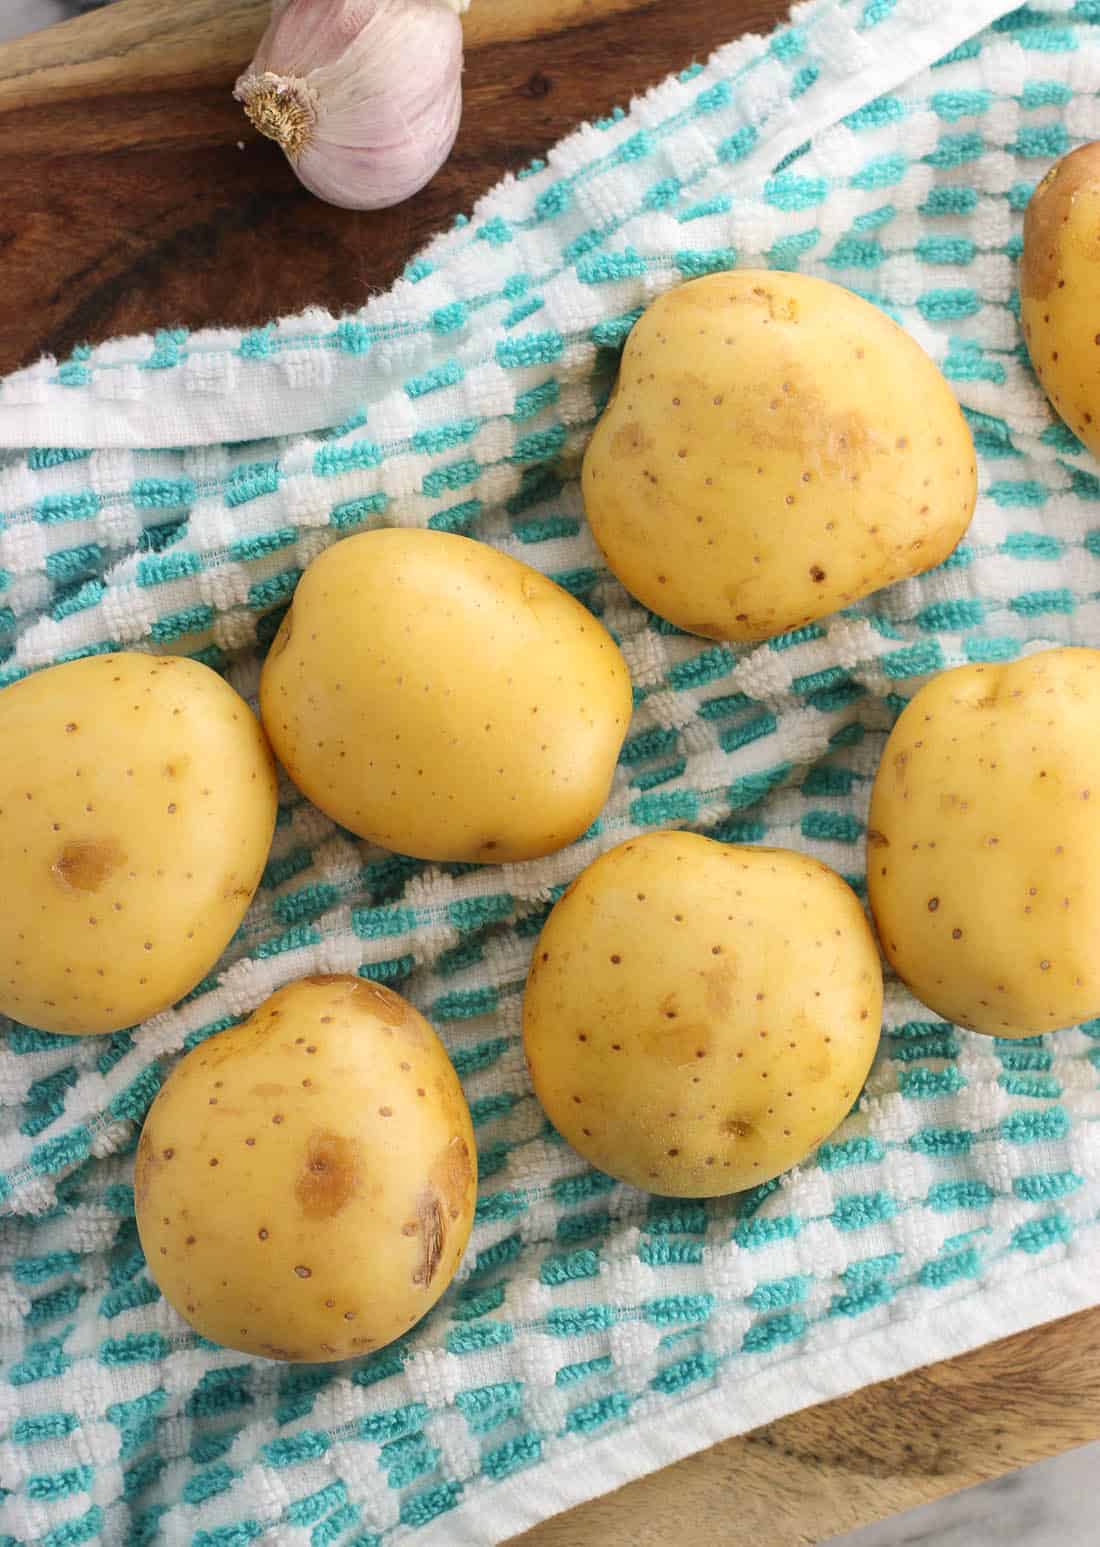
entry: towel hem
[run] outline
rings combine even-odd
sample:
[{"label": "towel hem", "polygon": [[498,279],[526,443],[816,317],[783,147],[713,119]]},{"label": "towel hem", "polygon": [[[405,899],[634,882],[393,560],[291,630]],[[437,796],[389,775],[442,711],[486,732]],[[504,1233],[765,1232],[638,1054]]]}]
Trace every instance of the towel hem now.
[{"label": "towel hem", "polygon": [[[874,1328],[843,1347],[799,1353],[795,1371],[789,1359],[735,1384],[726,1384],[677,1408],[675,1427],[667,1410],[631,1424],[627,1446],[620,1431],[580,1448],[570,1445],[556,1456],[506,1482],[476,1490],[456,1509],[414,1533],[419,1547],[494,1547],[558,1515],[714,1445],[791,1414],[843,1396],[1096,1306],[1100,1250],[1089,1250],[1015,1283],[1004,1283],[994,1298],[987,1288],[953,1304],[951,1321],[931,1312]],[[792,1372],[804,1388],[806,1400],[792,1402]],[[877,1370],[875,1381],[865,1379],[868,1365]],[[486,1534],[486,1513],[493,1515],[492,1531]],[[936,1344],[930,1358],[930,1336]]]}]

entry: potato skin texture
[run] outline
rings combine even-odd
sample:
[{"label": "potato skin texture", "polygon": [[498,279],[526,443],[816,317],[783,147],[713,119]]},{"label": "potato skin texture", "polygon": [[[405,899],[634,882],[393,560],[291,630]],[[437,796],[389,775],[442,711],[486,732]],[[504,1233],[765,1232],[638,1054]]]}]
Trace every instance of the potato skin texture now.
[{"label": "potato skin texture", "polygon": [[1021,321],[1032,364],[1056,412],[1095,455],[1100,456],[1100,308],[1097,298],[1100,275],[1100,252],[1095,235],[1100,222],[1100,141],[1077,148],[1057,162],[1035,189],[1025,213],[1023,254],[1020,266]]},{"label": "potato skin texture", "polygon": [[868,831],[868,892],[882,947],[893,968],[918,998],[950,1022],[994,1036],[1023,1037],[1066,1027],[1100,1014],[1100,766],[1095,729],[1100,715],[1100,650],[1069,648],[1045,651],[1006,665],[967,666],[940,674],[921,689],[901,715],[886,745],[873,788]]},{"label": "potato skin texture", "polygon": [[629,1184],[668,1196],[718,1196],[767,1181],[801,1160],[836,1128],[856,1100],[874,1058],[881,1028],[882,976],[872,931],[855,895],[836,873],[811,858],[782,849],[729,846],[689,833],[664,831],[629,840],[590,865],[556,905],[534,950],[523,1008],[526,1055],[536,1094],[556,1128],[591,1164]]},{"label": "potato skin texture", "polygon": [[126,652],[77,660],[32,675],[0,691],[0,867],[5,893],[0,916],[0,1012],[41,1029],[71,1035],[113,1032],[137,1023],[177,1002],[209,972],[236,931],[260,882],[274,829],[277,795],[274,761],[257,719],[235,691],[209,668],[187,659]]},{"label": "potato skin texture", "polygon": [[651,609],[691,633],[722,640],[760,641],[814,621],[892,582],[923,572],[949,556],[970,523],[976,500],[976,461],[970,432],[948,384],[919,345],[876,308],[839,286],[803,275],[748,270],[710,276],[670,291],[651,306],[628,339],[614,395],[589,444],[582,479],[587,515],[597,542],[624,587]]},{"label": "potato skin texture", "polygon": [[448,1287],[466,1248],[476,1203],[478,1161],[469,1111],[454,1068],[430,1025],[405,1000],[383,987],[349,975],[300,979],[275,993],[245,1023],[202,1042],[178,1064],[148,1113],[134,1165],[137,1223],[149,1268],[165,1296],[199,1333],[227,1347],[277,1360],[329,1362],[363,1355],[392,1341],[422,1319]]},{"label": "potato skin texture", "polygon": [[347,539],[320,556],[307,570],[264,668],[260,697],[264,722],[278,755],[295,783],[326,813],[356,834],[397,852],[435,861],[506,862],[543,856],[569,844],[592,824],[607,798],[633,707],[628,669],[610,634],[573,597],[539,573],[483,543],[449,534],[420,530],[380,530]]}]

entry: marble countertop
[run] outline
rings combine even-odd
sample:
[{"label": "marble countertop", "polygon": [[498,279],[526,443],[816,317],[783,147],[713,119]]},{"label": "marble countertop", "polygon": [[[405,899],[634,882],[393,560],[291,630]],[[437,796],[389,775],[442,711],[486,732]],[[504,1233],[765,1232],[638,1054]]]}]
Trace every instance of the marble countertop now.
[{"label": "marble countertop", "polygon": [[[1100,1466],[1100,1445],[1093,1445],[1061,1456],[842,1537],[833,1538],[828,1547],[950,1547],[1085,1547],[1096,1544],[1096,1481]],[[66,19],[110,0],[4,0],[0,15],[0,42]]]},{"label": "marble countertop", "polygon": [[844,1536],[832,1539],[828,1547],[1093,1547],[1097,1540],[1096,1509],[1097,1474],[1100,1467],[1100,1445],[1090,1445]]},{"label": "marble countertop", "polygon": [[108,0],[4,0],[0,13],[0,40],[21,36],[28,32],[69,18],[108,2]]}]

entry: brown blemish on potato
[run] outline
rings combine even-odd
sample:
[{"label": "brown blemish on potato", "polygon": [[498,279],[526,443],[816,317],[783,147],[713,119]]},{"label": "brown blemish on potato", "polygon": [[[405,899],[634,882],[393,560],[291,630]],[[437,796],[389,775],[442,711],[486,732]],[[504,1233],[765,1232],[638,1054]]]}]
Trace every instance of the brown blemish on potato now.
[{"label": "brown blemish on potato", "polygon": [[268,660],[272,661],[278,658],[286,649],[291,639],[293,631],[293,607],[290,607],[285,615],[269,650]]},{"label": "brown blemish on potato", "polygon": [[355,979],[355,989],[351,997],[358,1007],[368,1010],[387,1025],[398,1026],[412,1020],[411,1007],[399,996],[385,986],[363,979]]},{"label": "brown blemish on potato", "polygon": [[708,1010],[719,1015],[727,1013],[732,1005],[736,972],[733,963],[723,957],[715,966],[704,973],[705,999]]},{"label": "brown blemish on potato", "polygon": [[134,1177],[134,1187],[135,1201],[139,1207],[143,1204],[156,1169],[161,1158],[156,1154],[148,1126],[142,1133],[135,1158]]},{"label": "brown blemish on potato", "polygon": [[719,1131],[726,1137],[743,1138],[750,1138],[756,1131],[754,1125],[743,1117],[733,1116],[725,1119],[721,1122]]},{"label": "brown blemish on potato", "polygon": [[359,1142],[326,1130],[316,1130],[307,1141],[303,1167],[295,1184],[295,1194],[302,1213],[309,1219],[328,1219],[340,1212],[360,1190],[363,1173],[362,1154]]},{"label": "brown blemish on potato", "polygon": [[[344,998],[355,1008],[368,1011],[389,1026],[407,1025],[406,1030],[413,1030],[417,1020],[410,1006],[398,995],[384,986],[351,974],[311,975],[301,981],[318,988],[345,988]],[[338,1000],[333,1002],[334,1009],[339,1004]]]},{"label": "brown blemish on potato", "polygon": [[1043,300],[1054,290],[1061,275],[1061,253],[1074,203],[1080,190],[1096,185],[1100,179],[1100,146],[1088,143],[1058,161],[1035,189],[1027,207],[1024,224],[1024,245],[1020,268],[1021,295],[1027,300]]},{"label": "brown blemish on potato", "polygon": [[744,397],[746,428],[750,430],[752,444],[762,451],[790,452],[814,463],[808,472],[856,480],[870,465],[871,458],[890,449],[862,415],[851,409],[836,413],[816,385],[794,380],[785,383],[782,397],[773,397],[764,383],[747,388]]},{"label": "brown blemish on potato", "polygon": [[51,868],[53,876],[68,890],[90,893],[98,891],[113,873],[126,863],[126,854],[115,839],[73,840],[64,845]]},{"label": "brown blemish on potato", "polygon": [[617,457],[631,457],[653,449],[653,438],[646,434],[638,422],[630,422],[615,432],[611,442],[611,454]]},{"label": "brown blemish on potato", "polygon": [[426,1288],[430,1286],[441,1261],[446,1239],[446,1224],[443,1201],[435,1186],[430,1182],[422,1191],[417,1205],[419,1229],[422,1248],[421,1264],[413,1276],[413,1283]]},{"label": "brown blemish on potato", "polygon": [[886,848],[890,847],[890,842],[887,836],[876,828],[868,828],[867,833],[867,842],[869,847],[874,848]]},{"label": "brown blemish on potato", "polygon": [[800,1078],[802,1082],[815,1084],[824,1082],[829,1076],[832,1070],[832,1062],[831,1055],[822,1047],[808,1060],[800,1071]]},{"label": "brown blemish on potato", "polygon": [[367,978],[343,978],[338,981],[354,985],[348,997],[359,1010],[368,1010],[387,1026],[404,1026],[405,1021],[413,1021],[412,1009],[399,995],[378,982],[372,982]]},{"label": "brown blemish on potato", "polygon": [[790,296],[778,297],[773,291],[769,291],[767,295],[769,316],[772,321],[779,322],[789,322],[795,324],[799,323],[799,304],[796,298]]},{"label": "brown blemish on potato", "polygon": [[429,1172],[429,1185],[442,1198],[451,1219],[457,1219],[465,1205],[467,1194],[473,1178],[473,1166],[469,1148],[465,1140],[455,1135],[436,1158]]}]

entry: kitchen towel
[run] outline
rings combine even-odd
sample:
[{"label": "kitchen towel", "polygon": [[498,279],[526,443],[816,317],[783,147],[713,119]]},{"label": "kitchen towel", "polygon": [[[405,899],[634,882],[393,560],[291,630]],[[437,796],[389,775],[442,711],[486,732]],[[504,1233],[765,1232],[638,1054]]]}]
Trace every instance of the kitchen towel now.
[{"label": "kitchen towel", "polygon": [[[1100,1021],[1025,1043],[982,1038],[942,1022],[889,982],[882,1049],[856,1111],[812,1160],[759,1191],[712,1203],[653,1200],[590,1169],[552,1133],[531,1094],[520,1047],[520,1002],[528,954],[549,905],[581,867],[632,832],[669,825],[806,849],[862,887],[868,786],[892,720],[927,675],[960,662],[1009,660],[1042,642],[1100,643],[1100,468],[1050,411],[1021,346],[1016,281],[1024,204],[1054,157],[1100,133],[1100,0],[1049,0],[1019,9],[985,0],[828,0],[801,7],[771,38],[741,40],[568,139],[494,191],[414,261],[394,289],[341,320],[316,311],[244,332],[170,328],[43,362],[0,383],[0,682],[61,659],[124,647],[195,654],[254,699],[259,661],[305,564],[340,536],[384,522],[470,533],[536,564],[586,602],[620,637],[636,683],[636,714],[607,812],[578,845],[542,862],[499,869],[424,865],[356,843],[283,784],[277,837],[259,896],[225,959],[185,1002],[134,1032],[76,1042],[9,1025],[0,1042],[0,1542],[68,1547],[84,1542],[240,1547],[253,1541],[332,1547],[494,1543],[563,1507],[780,1414],[1100,1301]],[[972,530],[948,563],[762,647],[732,648],[681,635],[631,601],[607,573],[585,526],[575,475],[625,337],[647,301],[671,285],[740,264],[802,269],[847,284],[900,320],[936,359],[960,397],[979,452],[981,497]],[[400,988],[439,1026],[472,1102],[483,1177],[475,1234],[460,1278],[429,1320],[388,1351],[339,1367],[283,1367],[220,1350],[197,1339],[157,1294],[135,1238],[131,1161],[142,1116],[178,1052],[242,1018],[278,984],[311,971],[355,972]]]}]

